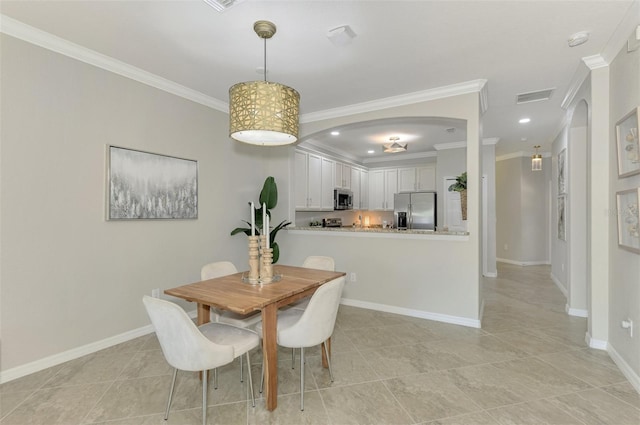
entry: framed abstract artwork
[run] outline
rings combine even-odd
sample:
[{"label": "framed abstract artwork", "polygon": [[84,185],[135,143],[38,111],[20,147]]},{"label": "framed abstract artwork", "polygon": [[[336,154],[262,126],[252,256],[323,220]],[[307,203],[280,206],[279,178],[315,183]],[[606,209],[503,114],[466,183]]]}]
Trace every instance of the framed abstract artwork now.
[{"label": "framed abstract artwork", "polygon": [[565,194],[566,192],[566,148],[560,151],[558,155],[558,194]]},{"label": "framed abstract artwork", "polygon": [[619,121],[616,125],[617,157],[618,163],[618,177],[625,177],[640,173],[640,145],[638,133],[638,127],[640,112],[640,107],[636,107]]},{"label": "framed abstract artwork", "polygon": [[107,220],[164,219],[198,219],[198,165],[197,161],[135,150],[109,145],[107,149]]},{"label": "framed abstract artwork", "polygon": [[565,207],[566,201],[566,195],[561,195],[563,196],[558,196],[557,201],[558,210],[557,213],[557,235],[558,239],[566,241],[566,211]]},{"label": "framed abstract artwork", "polygon": [[617,204],[618,230],[618,245],[622,248],[636,253],[640,253],[640,216],[639,210],[640,188],[617,192],[616,196]]}]

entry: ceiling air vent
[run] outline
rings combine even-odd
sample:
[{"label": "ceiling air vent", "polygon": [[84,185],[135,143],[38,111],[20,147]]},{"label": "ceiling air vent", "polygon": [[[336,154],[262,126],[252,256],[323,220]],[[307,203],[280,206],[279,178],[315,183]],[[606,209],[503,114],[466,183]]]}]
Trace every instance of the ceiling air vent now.
[{"label": "ceiling air vent", "polygon": [[555,88],[548,89],[532,92],[518,94],[516,99],[516,103],[519,104],[547,100],[551,97],[555,89]]},{"label": "ceiling air vent", "polygon": [[212,7],[219,12],[222,12],[232,7],[233,6],[243,2],[245,0],[202,0],[206,3]]}]

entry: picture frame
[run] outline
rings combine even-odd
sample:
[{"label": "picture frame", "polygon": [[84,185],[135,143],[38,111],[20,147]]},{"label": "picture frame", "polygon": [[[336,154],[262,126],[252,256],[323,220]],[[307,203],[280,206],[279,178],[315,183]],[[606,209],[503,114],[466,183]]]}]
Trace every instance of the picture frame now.
[{"label": "picture frame", "polygon": [[557,221],[557,238],[563,241],[566,241],[566,195],[558,196],[557,203],[558,210]]},{"label": "picture frame", "polygon": [[106,220],[172,219],[198,219],[198,165],[197,161],[110,145],[107,145],[107,159]]},{"label": "picture frame", "polygon": [[640,173],[640,143],[638,133],[638,124],[640,120],[640,107],[636,107],[616,123],[616,142],[617,146],[618,178],[626,177]]},{"label": "picture frame", "polygon": [[639,202],[640,198],[640,188],[633,189],[616,192],[618,227],[618,244],[620,248],[636,253],[640,254],[640,206]]},{"label": "picture frame", "polygon": [[559,152],[558,157],[558,194],[566,194],[566,147]]}]

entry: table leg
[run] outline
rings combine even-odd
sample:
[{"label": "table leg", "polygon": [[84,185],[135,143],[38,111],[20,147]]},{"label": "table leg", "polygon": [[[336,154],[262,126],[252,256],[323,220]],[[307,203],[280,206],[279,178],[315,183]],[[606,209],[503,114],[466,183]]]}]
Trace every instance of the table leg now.
[{"label": "table leg", "polygon": [[[321,349],[322,355],[322,364],[324,368],[328,368],[328,364],[326,354],[324,348],[325,343],[322,343]],[[326,342],[326,347],[330,357],[331,355],[331,338],[329,337]]]},{"label": "table leg", "polygon": [[197,306],[197,326],[210,322],[210,307],[211,306],[198,303]]},{"label": "table leg", "polygon": [[278,377],[277,372],[277,308],[275,304],[265,306],[262,312],[263,351],[264,371],[265,375],[264,379],[266,396],[266,406],[267,410],[272,411],[277,407],[277,381]]}]

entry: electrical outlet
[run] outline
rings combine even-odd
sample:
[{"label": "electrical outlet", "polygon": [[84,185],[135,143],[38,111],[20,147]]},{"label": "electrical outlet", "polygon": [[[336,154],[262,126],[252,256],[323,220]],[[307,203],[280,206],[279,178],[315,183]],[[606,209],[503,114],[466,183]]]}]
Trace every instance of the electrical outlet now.
[{"label": "electrical outlet", "polygon": [[622,328],[624,329],[628,329],[630,337],[633,338],[633,322],[630,318],[626,318],[628,319],[622,321],[621,324]]},{"label": "electrical outlet", "polygon": [[160,298],[160,289],[158,288],[154,288],[156,289],[152,289],[151,294],[153,298]]},{"label": "electrical outlet", "polygon": [[355,272],[351,272],[353,273],[350,273],[350,281],[352,282],[356,282],[357,280],[357,276]]}]

